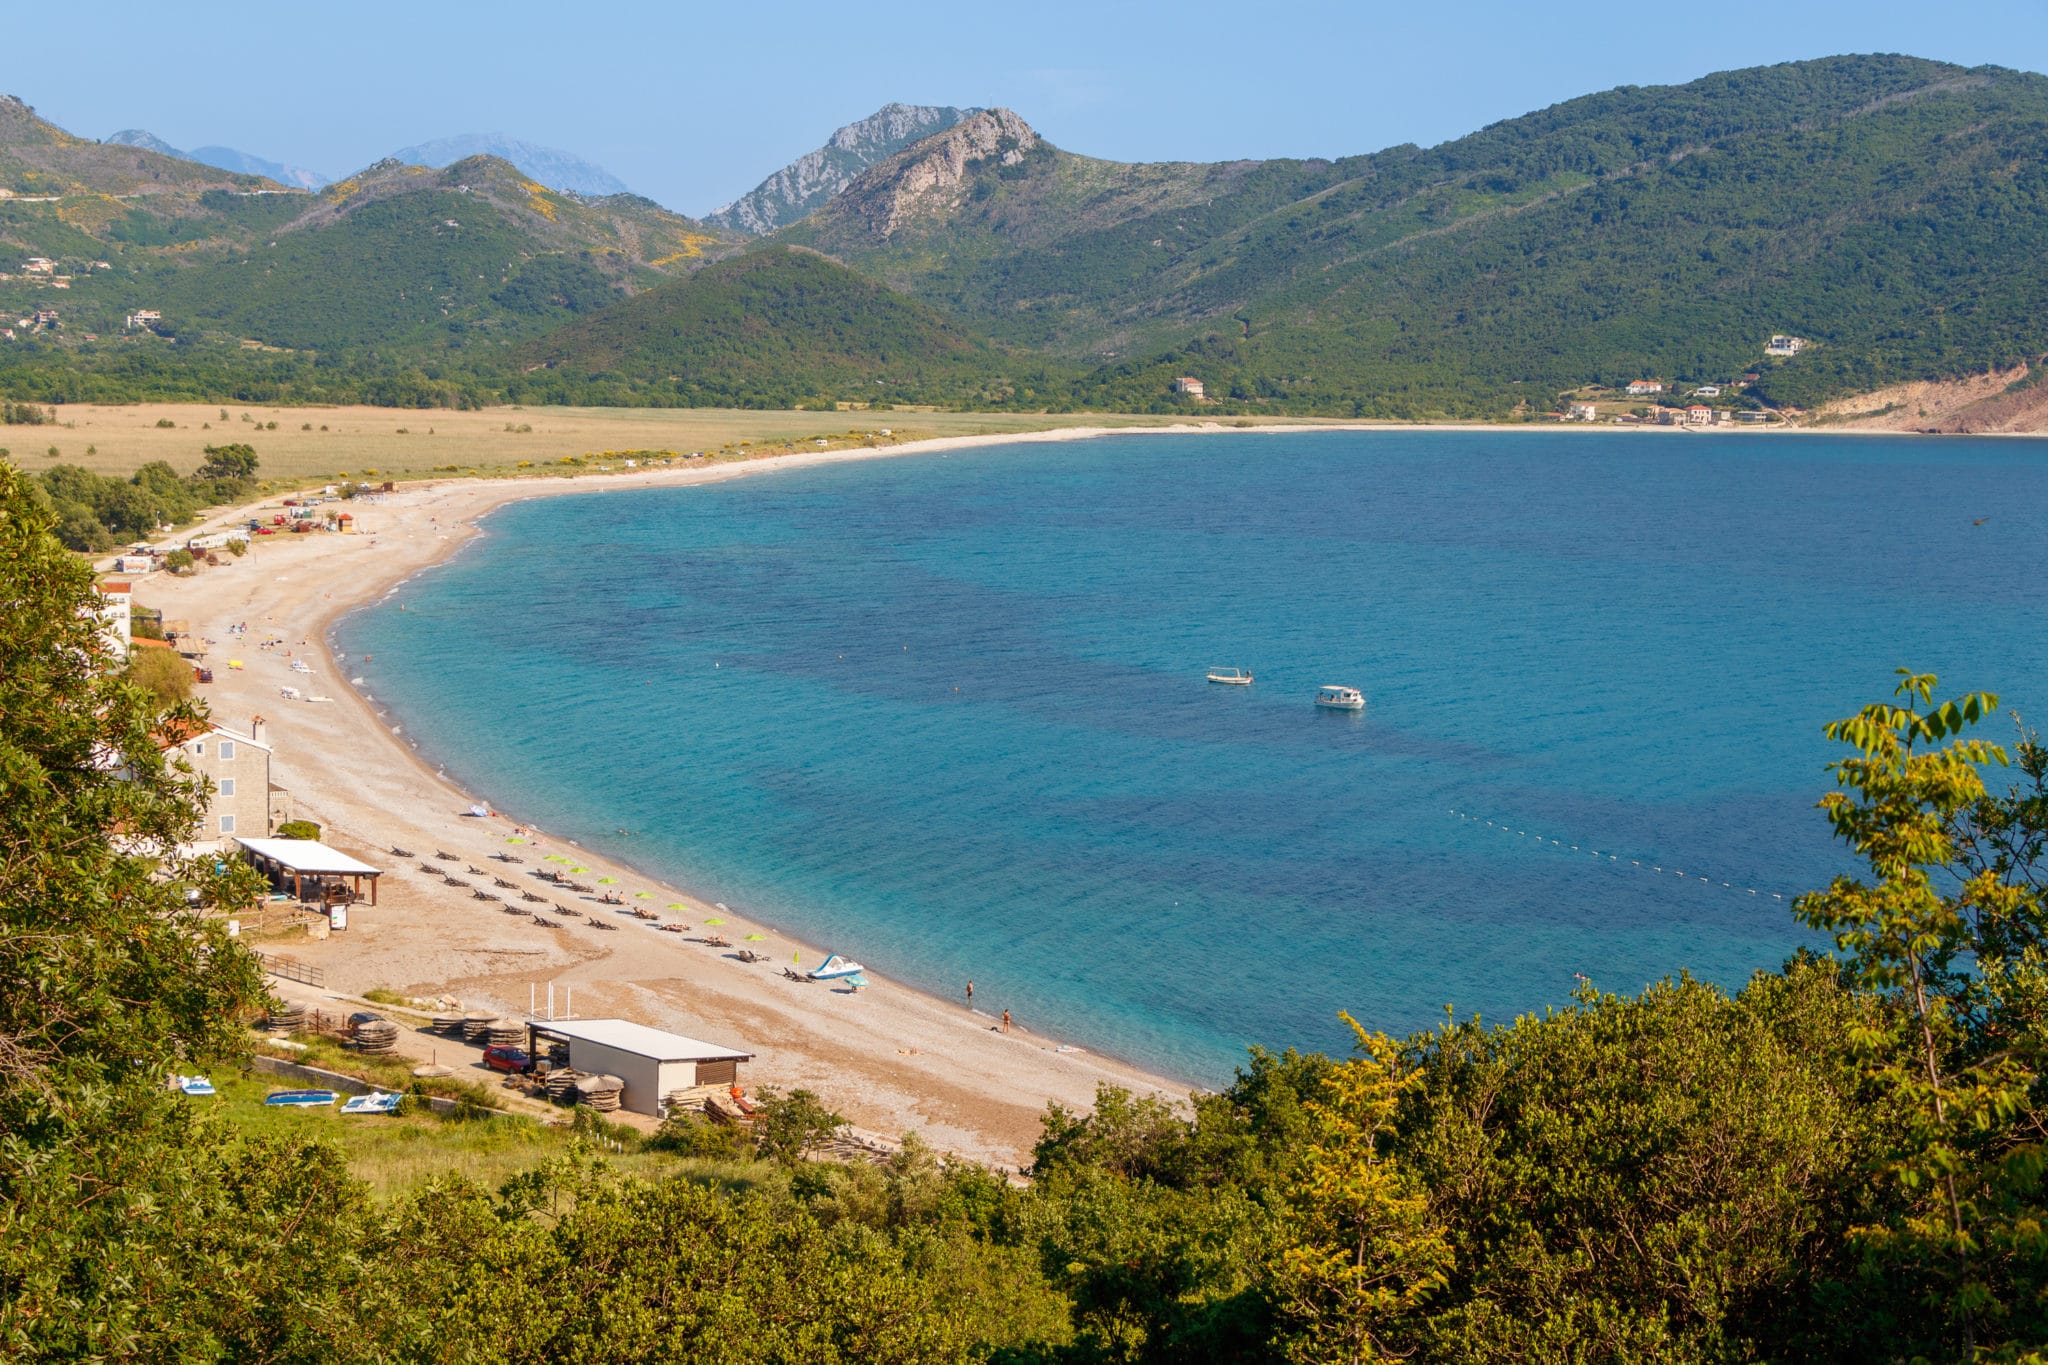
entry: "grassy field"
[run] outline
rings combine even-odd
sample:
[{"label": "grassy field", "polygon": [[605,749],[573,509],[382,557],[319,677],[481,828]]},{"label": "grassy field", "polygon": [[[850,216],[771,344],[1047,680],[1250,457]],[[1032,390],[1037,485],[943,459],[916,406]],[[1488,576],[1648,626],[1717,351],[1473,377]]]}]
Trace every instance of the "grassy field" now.
[{"label": "grassy field", "polygon": [[621,1132],[617,1151],[572,1132],[566,1124],[544,1124],[522,1115],[503,1114],[464,1120],[442,1118],[423,1111],[401,1116],[342,1116],[339,1107],[304,1109],[265,1106],[263,1097],[275,1090],[293,1088],[297,1083],[261,1073],[217,1073],[212,1078],[219,1094],[211,1099],[194,1099],[236,1129],[253,1136],[316,1136],[340,1147],[354,1172],[381,1194],[401,1192],[448,1175],[462,1176],[493,1188],[544,1161],[569,1154],[581,1144],[623,1173],[654,1177],[683,1174],[724,1184],[752,1184],[775,1173],[767,1164],[690,1161],[645,1146],[637,1133]]},{"label": "grassy field", "polygon": [[506,407],[469,412],[347,407],[268,408],[252,405],[155,404],[108,406],[79,404],[55,408],[56,425],[0,427],[0,446],[15,465],[30,473],[61,461],[111,475],[127,475],[153,460],[166,462],[183,475],[199,467],[205,446],[240,442],[252,445],[261,460],[259,478],[293,485],[335,478],[405,479],[432,476],[550,472],[567,459],[647,451],[742,456],[825,440],[832,446],[897,443],[933,437],[1017,433],[1076,426],[1151,427],[1185,419],[1100,414],[989,414],[910,410],[823,413],[721,409],[603,409]]}]

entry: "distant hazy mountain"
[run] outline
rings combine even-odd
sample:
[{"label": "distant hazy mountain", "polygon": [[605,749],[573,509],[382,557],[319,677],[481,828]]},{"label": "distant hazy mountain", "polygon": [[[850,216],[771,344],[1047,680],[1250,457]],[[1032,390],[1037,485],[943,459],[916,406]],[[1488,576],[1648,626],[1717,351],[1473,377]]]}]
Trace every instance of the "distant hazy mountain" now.
[{"label": "distant hazy mountain", "polygon": [[103,140],[107,143],[136,147],[167,156],[186,158],[185,153],[145,130],[137,129],[127,129],[115,133]]},{"label": "distant hazy mountain", "polygon": [[909,146],[952,127],[980,110],[891,103],[867,118],[838,129],[825,144],[774,173],[746,195],[708,215],[704,221],[736,231],[762,235],[804,217],[836,195],[864,171]]},{"label": "distant hazy mountain", "polygon": [[484,155],[506,160],[548,188],[589,196],[605,196],[630,192],[628,186],[599,166],[569,152],[511,138],[499,133],[465,133],[426,142],[392,153],[395,160],[439,169],[471,156]]},{"label": "distant hazy mountain", "polygon": [[142,148],[159,154],[193,161],[242,174],[263,176],[283,184],[308,189],[318,189],[331,182],[332,178],[314,170],[266,159],[229,147],[210,145],[187,151],[179,150],[144,129],[126,129],[105,138],[106,143]]}]

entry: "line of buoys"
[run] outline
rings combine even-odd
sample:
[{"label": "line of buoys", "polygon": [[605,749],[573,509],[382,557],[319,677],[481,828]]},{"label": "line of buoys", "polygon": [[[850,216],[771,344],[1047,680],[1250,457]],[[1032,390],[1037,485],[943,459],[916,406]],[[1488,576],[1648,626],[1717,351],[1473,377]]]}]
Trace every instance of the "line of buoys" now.
[{"label": "line of buoys", "polygon": [[[1595,859],[1621,867],[1622,860],[1619,854],[1588,848],[1514,828],[1504,821],[1499,822],[1451,807],[1447,813],[1463,821],[1523,838],[1531,838],[1540,846],[1545,844],[1563,851],[1588,854]],[[1688,874],[1682,869],[1665,867],[1660,864],[1646,865],[1641,859],[1629,859],[1628,866],[1655,874],[1667,873],[1687,880]],[[1754,888],[1721,881],[1719,887],[1753,896],[1770,895],[1772,899],[1785,900],[1783,893],[1763,893]],[[1714,879],[1694,873],[1692,878],[1711,886]]]}]

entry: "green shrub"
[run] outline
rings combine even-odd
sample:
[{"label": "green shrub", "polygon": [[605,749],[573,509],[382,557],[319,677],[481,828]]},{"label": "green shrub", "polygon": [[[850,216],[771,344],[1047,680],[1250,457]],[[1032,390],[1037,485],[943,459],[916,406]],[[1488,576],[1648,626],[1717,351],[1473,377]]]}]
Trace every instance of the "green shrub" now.
[{"label": "green shrub", "polygon": [[[302,818],[285,822],[278,827],[277,837],[287,839],[318,840],[321,836],[321,827],[316,823]],[[367,993],[365,998],[376,998]]]}]

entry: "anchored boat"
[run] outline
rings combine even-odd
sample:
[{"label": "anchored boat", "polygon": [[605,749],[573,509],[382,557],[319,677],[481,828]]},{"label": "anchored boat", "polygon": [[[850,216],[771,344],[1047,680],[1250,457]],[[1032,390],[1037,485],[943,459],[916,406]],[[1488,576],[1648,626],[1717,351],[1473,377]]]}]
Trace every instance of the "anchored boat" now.
[{"label": "anchored boat", "polygon": [[1250,672],[1234,667],[1227,668],[1211,668],[1206,675],[1207,681],[1211,683],[1238,686],[1249,686],[1255,680]]},{"label": "anchored boat", "polygon": [[1365,699],[1360,691],[1350,687],[1334,685],[1326,685],[1319,688],[1314,704],[1320,708],[1354,711],[1362,711],[1366,706]]}]

